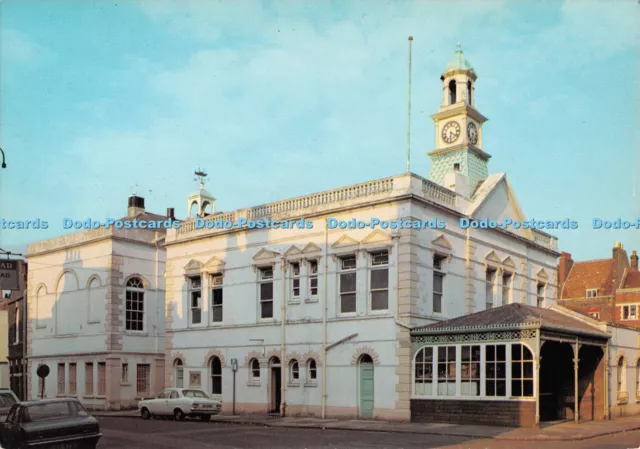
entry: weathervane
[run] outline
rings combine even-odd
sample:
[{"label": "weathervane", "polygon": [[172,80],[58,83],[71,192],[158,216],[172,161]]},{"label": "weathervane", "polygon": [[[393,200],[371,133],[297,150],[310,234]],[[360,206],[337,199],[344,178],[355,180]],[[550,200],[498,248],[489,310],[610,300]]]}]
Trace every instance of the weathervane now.
[{"label": "weathervane", "polygon": [[203,188],[205,183],[208,179],[208,175],[203,169],[199,168],[194,172],[195,178],[194,176],[194,181],[199,181],[200,183],[200,188]]}]

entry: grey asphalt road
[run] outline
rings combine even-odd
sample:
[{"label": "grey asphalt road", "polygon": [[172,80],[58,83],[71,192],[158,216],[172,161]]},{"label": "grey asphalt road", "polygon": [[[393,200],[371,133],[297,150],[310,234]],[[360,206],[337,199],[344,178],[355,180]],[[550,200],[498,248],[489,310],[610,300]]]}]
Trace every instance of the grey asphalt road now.
[{"label": "grey asphalt road", "polygon": [[185,448],[202,449],[206,448],[229,449],[262,448],[303,449],[365,449],[369,448],[384,449],[424,449],[428,448],[467,449],[588,449],[631,449],[640,448],[640,431],[636,431],[581,441],[545,442],[531,442],[486,440],[472,440],[462,437],[355,431],[346,431],[253,426],[230,424],[205,423],[194,421],[179,422],[160,420],[143,421],[139,419],[119,418],[99,418],[103,436],[98,445],[98,449],[168,449]]}]

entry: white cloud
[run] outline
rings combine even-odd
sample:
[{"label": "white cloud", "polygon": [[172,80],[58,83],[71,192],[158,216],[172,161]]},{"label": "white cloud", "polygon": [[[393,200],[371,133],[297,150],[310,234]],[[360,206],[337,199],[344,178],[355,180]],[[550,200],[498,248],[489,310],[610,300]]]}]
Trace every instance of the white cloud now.
[{"label": "white cloud", "polygon": [[24,34],[16,30],[5,28],[0,29],[0,53],[2,56],[3,63],[31,63],[40,61],[51,56],[50,51],[43,46],[35,42]]}]

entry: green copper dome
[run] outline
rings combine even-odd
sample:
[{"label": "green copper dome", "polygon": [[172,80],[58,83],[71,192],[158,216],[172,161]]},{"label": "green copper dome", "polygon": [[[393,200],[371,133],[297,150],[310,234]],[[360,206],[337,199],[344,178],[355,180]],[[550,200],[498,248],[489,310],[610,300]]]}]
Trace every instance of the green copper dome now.
[{"label": "green copper dome", "polygon": [[471,70],[472,68],[471,64],[466,60],[464,56],[459,43],[458,42],[457,48],[454,54],[449,61],[447,65],[446,70],[452,69],[457,70]]}]

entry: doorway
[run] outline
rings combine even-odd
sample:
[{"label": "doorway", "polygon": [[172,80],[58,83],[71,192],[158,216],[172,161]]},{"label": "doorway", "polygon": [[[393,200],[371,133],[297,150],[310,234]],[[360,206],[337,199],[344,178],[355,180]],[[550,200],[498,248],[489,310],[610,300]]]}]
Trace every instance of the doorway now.
[{"label": "doorway", "polygon": [[281,403],[281,368],[280,359],[274,356],[269,360],[270,374],[269,388],[270,400],[269,413],[280,413]]},{"label": "doorway", "polygon": [[359,360],[358,365],[358,394],[359,398],[358,417],[364,419],[369,419],[373,418],[374,404],[374,368],[373,359],[368,355],[364,353]]}]

